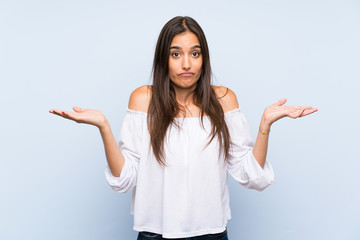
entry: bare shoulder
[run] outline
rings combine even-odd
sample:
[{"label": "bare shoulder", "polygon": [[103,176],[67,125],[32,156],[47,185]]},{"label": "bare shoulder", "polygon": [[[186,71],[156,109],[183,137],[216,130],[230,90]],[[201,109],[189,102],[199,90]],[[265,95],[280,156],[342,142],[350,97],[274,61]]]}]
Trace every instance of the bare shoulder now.
[{"label": "bare shoulder", "polygon": [[239,106],[236,95],[232,90],[226,87],[222,86],[212,86],[213,90],[219,101],[222,106],[225,113],[229,111],[231,111],[237,108],[239,108]]},{"label": "bare shoulder", "polygon": [[151,97],[151,86],[149,85],[144,85],[137,88],[131,93],[129,101],[128,108],[135,111],[139,111],[147,113],[147,112]]}]

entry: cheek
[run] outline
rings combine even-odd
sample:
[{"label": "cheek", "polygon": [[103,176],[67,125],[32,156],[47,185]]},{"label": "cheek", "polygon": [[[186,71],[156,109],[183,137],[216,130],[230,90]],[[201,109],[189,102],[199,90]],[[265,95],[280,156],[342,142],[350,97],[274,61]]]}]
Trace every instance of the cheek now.
[{"label": "cheek", "polygon": [[203,61],[202,57],[200,57],[197,62],[196,62],[198,67],[201,68],[203,63]]},{"label": "cheek", "polygon": [[199,61],[196,66],[198,71],[201,73],[202,69],[202,61]]},{"label": "cheek", "polygon": [[178,69],[177,63],[178,62],[174,61],[169,60],[169,71],[174,72],[176,72],[177,67]]}]

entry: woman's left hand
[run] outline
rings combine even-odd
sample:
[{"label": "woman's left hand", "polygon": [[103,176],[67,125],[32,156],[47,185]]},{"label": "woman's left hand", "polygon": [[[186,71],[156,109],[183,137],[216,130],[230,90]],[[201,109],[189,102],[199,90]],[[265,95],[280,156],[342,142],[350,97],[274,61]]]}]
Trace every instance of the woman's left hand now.
[{"label": "woman's left hand", "polygon": [[281,106],[286,103],[287,99],[283,98],[277,102],[267,107],[264,111],[262,118],[262,123],[270,127],[273,123],[280,119],[284,117],[290,117],[296,119],[296,118],[305,116],[315,112],[319,110],[310,106]]}]

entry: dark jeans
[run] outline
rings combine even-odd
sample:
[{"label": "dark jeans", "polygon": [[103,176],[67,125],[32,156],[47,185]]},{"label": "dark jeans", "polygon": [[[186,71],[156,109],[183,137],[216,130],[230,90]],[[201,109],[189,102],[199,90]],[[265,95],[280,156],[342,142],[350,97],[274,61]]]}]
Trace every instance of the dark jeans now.
[{"label": "dark jeans", "polygon": [[[186,238],[182,238],[172,239],[170,240],[228,240],[227,233],[227,227],[224,232],[213,234],[207,234],[199,236],[190,237]],[[138,240],[146,240],[150,239],[163,240],[167,238],[162,238],[162,236],[163,235],[150,232],[148,232],[142,231],[144,232],[139,232],[137,239]]]}]

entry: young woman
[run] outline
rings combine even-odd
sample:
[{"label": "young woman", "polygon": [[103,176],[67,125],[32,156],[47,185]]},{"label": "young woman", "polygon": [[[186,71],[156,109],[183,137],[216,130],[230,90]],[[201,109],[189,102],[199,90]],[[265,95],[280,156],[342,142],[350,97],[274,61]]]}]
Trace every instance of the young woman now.
[{"label": "young woman", "polygon": [[138,239],[228,239],[226,225],[231,217],[227,179],[227,171],[237,181],[245,187],[261,191],[271,184],[274,178],[273,169],[266,157],[270,127],[276,121],[284,117],[299,118],[315,112],[317,108],[298,106],[283,106],[287,99],[283,99],[265,108],[260,122],[258,135],[254,145],[248,124],[240,109],[234,92],[226,87],[212,86],[211,81],[211,70],[208,46],[204,33],[196,21],[189,17],[175,17],[164,26],[158,38],[153,65],[153,84],[149,86],[141,86],[132,92],[122,127],[118,144],[115,140],[108,122],[103,114],[97,110],[74,107],[74,112],[51,109],[49,112],[80,123],[91,124],[99,128],[104,144],[108,167],[104,172],[111,187],[116,191],[122,193],[132,190],[133,194],[131,212],[134,216],[134,230],[139,231]]}]

